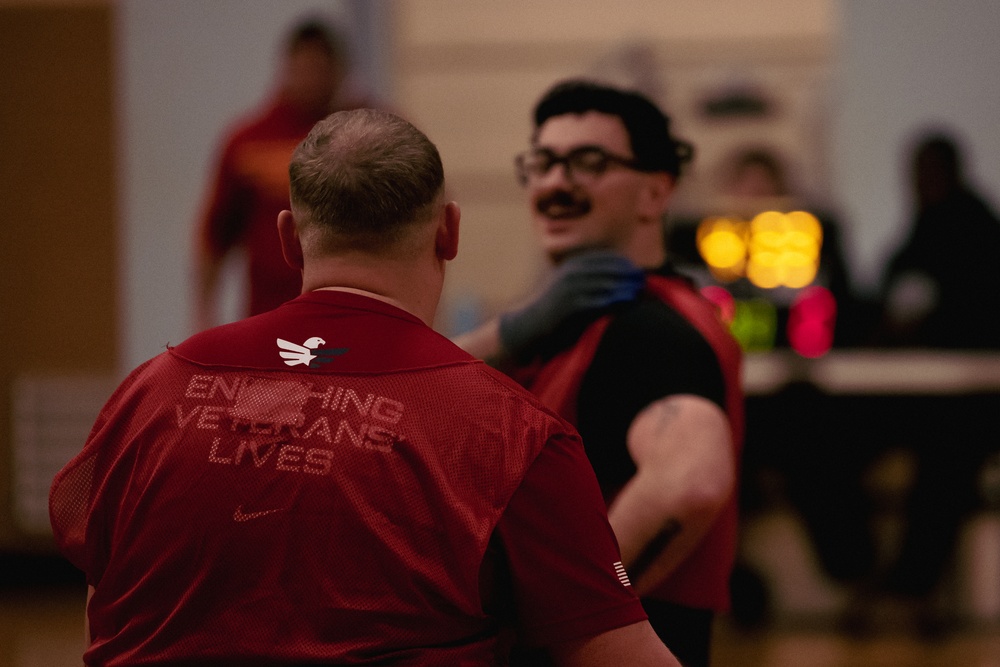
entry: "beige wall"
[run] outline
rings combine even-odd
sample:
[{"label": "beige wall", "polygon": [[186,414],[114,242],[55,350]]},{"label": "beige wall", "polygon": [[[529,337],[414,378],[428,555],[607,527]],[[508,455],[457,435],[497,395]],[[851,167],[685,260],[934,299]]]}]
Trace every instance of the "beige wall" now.
[{"label": "beige wall", "polygon": [[[699,144],[699,165],[710,165],[728,141],[725,128],[698,128],[686,112],[706,82],[721,81],[748,68],[772,83],[802,93],[789,104],[804,106],[822,92],[836,26],[832,0],[695,0],[607,2],[603,0],[503,0],[496,2],[457,0],[396,0],[393,29],[396,103],[439,145],[453,193],[463,207],[463,223],[460,256],[451,267],[440,328],[448,330],[449,311],[468,295],[480,300],[485,314],[527,291],[546,266],[535,249],[524,202],[513,177],[512,158],[527,145],[530,110],[541,93],[557,80],[572,75],[592,75],[639,87],[655,97],[675,118],[676,130]],[[808,141],[806,121],[756,129],[763,136],[791,147]]]}]

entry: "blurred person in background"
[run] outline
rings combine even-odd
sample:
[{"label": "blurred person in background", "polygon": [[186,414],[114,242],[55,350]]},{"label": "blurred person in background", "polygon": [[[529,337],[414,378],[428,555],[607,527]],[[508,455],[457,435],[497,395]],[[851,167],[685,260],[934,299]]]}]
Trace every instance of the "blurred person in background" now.
[{"label": "blurred person in background", "polygon": [[622,551],[622,559],[657,633],[686,667],[709,665],[714,615],[729,608],[729,579],[735,555],[737,526],[737,481],[743,430],[743,400],[740,380],[741,352],[713,306],[666,262],[663,220],[682,167],[691,157],[691,146],[671,135],[669,120],[655,104],[639,93],[588,81],[570,80],[553,86],[536,105],[530,149],[516,159],[539,241],[554,267],[549,283],[535,298],[455,341],[477,356],[491,360],[578,427],[608,504],[609,517]]},{"label": "blurred person in background", "polygon": [[274,308],[297,295],[301,288],[300,276],[283,261],[274,221],[280,211],[289,207],[287,165],[292,152],[314,124],[333,111],[375,105],[352,90],[349,84],[350,61],[348,46],[343,37],[321,21],[307,20],[295,26],[285,39],[275,90],[258,110],[238,122],[223,139],[204,211],[196,226],[195,251],[196,262],[195,327],[197,331],[219,323],[218,305],[220,270],[229,253],[238,248],[246,251],[248,307],[246,315],[258,314]]},{"label": "blurred person in background", "polygon": [[910,174],[913,191],[913,215],[908,236],[891,257],[882,280],[884,313],[877,341],[879,345],[960,349],[1000,349],[1000,306],[996,300],[1000,289],[1000,268],[996,265],[1000,251],[1000,220],[993,209],[966,179],[963,151],[956,139],[944,132],[933,132],[919,138],[910,157]]},{"label": "blurred person in background", "polygon": [[[1000,291],[1000,221],[991,205],[973,188],[966,177],[964,148],[950,132],[937,130],[919,134],[907,157],[913,197],[912,221],[908,236],[890,258],[882,282],[882,317],[872,342],[879,347],[975,351],[1000,350],[1000,316],[997,295]],[[997,451],[995,422],[990,415],[997,411],[997,399],[986,391],[962,395],[938,397],[925,408],[873,415],[848,436],[875,453],[894,447],[909,463],[910,473],[903,500],[902,535],[898,545],[876,571],[865,595],[854,606],[852,623],[863,629],[878,613],[871,598],[887,598],[906,611],[916,632],[935,638],[954,625],[950,612],[939,604],[940,587],[951,569],[963,523],[984,501],[979,480],[988,456]]]}]

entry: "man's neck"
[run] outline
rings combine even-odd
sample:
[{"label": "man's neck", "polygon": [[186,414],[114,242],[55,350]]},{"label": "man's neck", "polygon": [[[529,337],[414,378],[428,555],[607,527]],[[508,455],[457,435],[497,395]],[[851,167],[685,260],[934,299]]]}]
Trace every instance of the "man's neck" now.
[{"label": "man's neck", "polygon": [[622,250],[625,255],[641,268],[646,269],[655,269],[663,265],[666,260],[666,255],[663,230],[659,222],[655,221],[642,226],[639,230],[630,240]]},{"label": "man's neck", "polygon": [[370,291],[358,288],[334,286],[329,286],[325,287],[320,287],[312,291],[333,291],[350,293],[359,295],[382,301],[400,309],[411,312],[402,302],[397,299]]},{"label": "man's neck", "polygon": [[325,290],[340,291],[358,294],[388,303],[417,317],[430,326],[435,316],[443,279],[427,268],[418,271],[413,265],[402,264],[396,267],[378,266],[369,266],[362,263],[345,264],[333,261],[305,273],[303,277],[303,291]]}]

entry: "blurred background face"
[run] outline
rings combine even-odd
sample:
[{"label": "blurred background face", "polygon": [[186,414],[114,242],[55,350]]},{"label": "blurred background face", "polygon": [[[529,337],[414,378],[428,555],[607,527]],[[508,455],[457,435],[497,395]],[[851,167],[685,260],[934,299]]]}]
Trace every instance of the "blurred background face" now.
[{"label": "blurred background face", "polygon": [[[649,175],[611,162],[602,174],[568,173],[566,164],[555,164],[546,173],[531,175],[526,184],[534,225],[544,250],[555,263],[577,250],[598,247],[624,251],[638,223],[641,191]],[[628,159],[634,158],[626,129],[619,117],[591,111],[581,115],[569,114],[549,118],[538,131],[532,148],[546,150],[560,157],[582,146],[597,146],[612,155]]]},{"label": "blurred background face", "polygon": [[299,109],[312,115],[323,116],[331,110],[333,99],[342,81],[344,74],[342,66],[320,43],[304,42],[294,49],[287,57],[284,74],[284,91],[288,100]]},{"label": "blurred background face", "polygon": [[748,198],[769,197],[776,197],[786,194],[784,188],[778,175],[767,165],[756,162],[751,162],[741,167],[733,180],[730,193],[735,196]]}]

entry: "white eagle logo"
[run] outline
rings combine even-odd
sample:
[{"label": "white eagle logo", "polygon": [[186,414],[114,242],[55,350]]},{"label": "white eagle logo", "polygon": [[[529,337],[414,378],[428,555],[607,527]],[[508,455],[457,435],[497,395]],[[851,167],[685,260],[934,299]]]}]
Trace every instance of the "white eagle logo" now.
[{"label": "white eagle logo", "polygon": [[329,363],[334,357],[347,352],[349,348],[321,348],[320,346],[326,344],[325,340],[319,337],[311,337],[300,345],[281,338],[276,338],[277,346],[282,349],[279,353],[287,366],[304,365],[310,368],[317,368],[322,364]]}]

